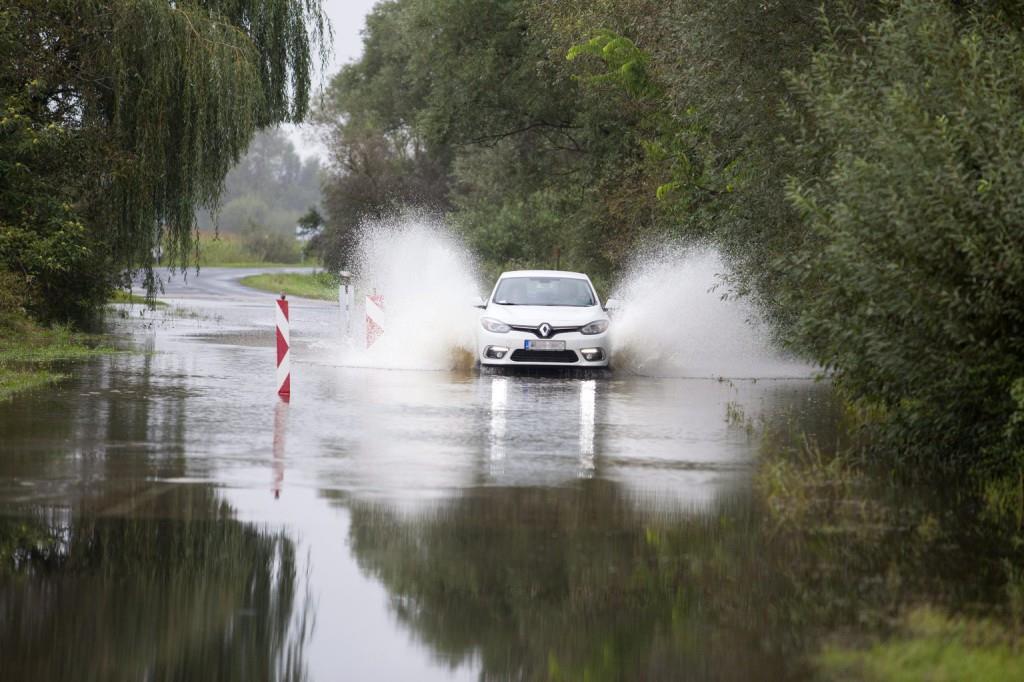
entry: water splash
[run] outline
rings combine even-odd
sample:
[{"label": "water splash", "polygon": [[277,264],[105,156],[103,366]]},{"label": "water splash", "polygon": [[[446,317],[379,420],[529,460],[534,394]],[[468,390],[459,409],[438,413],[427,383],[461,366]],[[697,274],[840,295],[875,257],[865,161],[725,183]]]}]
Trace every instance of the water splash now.
[{"label": "water splash", "polygon": [[750,378],[810,377],[816,370],[812,367],[785,356],[773,348],[768,329],[753,306],[743,300],[725,299],[722,276],[727,270],[719,254],[713,250],[666,247],[637,259],[627,271],[612,296],[620,301],[622,307],[613,317],[613,360],[616,370],[650,376]]},{"label": "water splash", "polygon": [[[475,335],[480,311],[471,306],[471,299],[492,284],[481,287],[475,259],[459,239],[438,220],[409,214],[364,225],[353,263],[356,290],[350,332],[338,354],[343,365],[392,369],[446,370],[473,366]],[[613,364],[616,371],[649,376],[745,378],[811,377],[816,369],[773,350],[768,331],[756,311],[747,301],[724,300],[721,276],[727,270],[720,256],[712,249],[690,249],[668,246],[640,257],[628,268],[613,295],[622,305],[613,318]],[[367,349],[364,304],[367,295],[376,293],[384,296],[385,332]]]},{"label": "water splash", "polygon": [[[355,303],[350,336],[341,350],[341,360],[344,365],[399,369],[443,370],[471,365],[479,310],[472,307],[471,300],[478,292],[478,276],[474,258],[459,240],[441,223],[425,217],[408,215],[364,224],[352,267],[355,277]],[[384,302],[384,333],[367,349],[364,311],[366,295],[381,294]]]}]

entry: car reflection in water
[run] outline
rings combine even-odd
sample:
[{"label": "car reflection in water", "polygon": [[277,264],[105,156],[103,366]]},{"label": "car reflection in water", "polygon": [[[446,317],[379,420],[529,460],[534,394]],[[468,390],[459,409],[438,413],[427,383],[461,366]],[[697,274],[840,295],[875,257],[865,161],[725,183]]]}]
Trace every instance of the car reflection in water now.
[{"label": "car reflection in water", "polygon": [[487,450],[490,462],[488,471],[491,484],[542,483],[553,484],[576,478],[588,478],[594,476],[598,381],[591,379],[555,379],[548,377],[520,377],[492,376],[484,378],[490,389],[490,412]]},{"label": "car reflection in water", "polygon": [[[491,396],[490,405],[490,458],[493,463],[505,460],[508,440],[514,440],[520,444],[526,439],[543,439],[550,443],[562,441],[565,434],[578,433],[578,477],[591,477],[594,471],[595,433],[597,381],[592,379],[560,383],[541,392],[546,402],[561,403],[558,410],[542,409],[543,413],[556,418],[537,422],[531,419],[524,424],[513,424],[510,435],[508,423],[510,411],[515,419],[516,410],[515,403],[529,403],[534,411],[537,390],[530,390],[529,385],[522,382],[513,383],[514,405],[509,407],[510,378],[497,376],[490,379]],[[492,466],[491,475],[500,475],[503,469]],[[530,410],[525,409],[520,405],[519,414],[528,414]],[[537,427],[542,425],[546,428],[538,433]],[[576,420],[572,420],[574,409],[578,416]]]}]

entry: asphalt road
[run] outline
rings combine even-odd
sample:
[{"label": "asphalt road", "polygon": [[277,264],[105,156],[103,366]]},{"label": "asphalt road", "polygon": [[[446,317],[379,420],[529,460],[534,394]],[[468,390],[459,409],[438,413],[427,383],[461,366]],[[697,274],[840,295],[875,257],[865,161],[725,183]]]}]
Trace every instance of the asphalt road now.
[{"label": "asphalt road", "polygon": [[163,286],[157,298],[164,299],[229,299],[242,300],[266,297],[267,293],[243,286],[239,282],[243,277],[271,272],[290,273],[311,273],[315,270],[309,267],[269,268],[204,267],[199,270],[175,271],[168,269],[161,269],[158,273]]}]

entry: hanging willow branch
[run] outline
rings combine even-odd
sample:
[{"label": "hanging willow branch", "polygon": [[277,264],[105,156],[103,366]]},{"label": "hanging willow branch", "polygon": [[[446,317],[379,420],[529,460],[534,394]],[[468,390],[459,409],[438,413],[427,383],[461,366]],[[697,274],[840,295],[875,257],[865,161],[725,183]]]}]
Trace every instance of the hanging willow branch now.
[{"label": "hanging willow branch", "polygon": [[202,1],[134,0],[81,0],[64,5],[69,26],[81,27],[69,32],[68,40],[75,43],[76,71],[82,105],[81,129],[93,135],[102,165],[90,180],[81,205],[110,248],[114,263],[129,273],[145,270],[152,287],[153,252],[160,245],[173,265],[186,266],[195,247],[195,209],[217,207],[226,174],[244,152],[255,130],[282,122],[300,121],[307,113],[314,54],[324,63],[330,31],[317,0],[214,0]]}]

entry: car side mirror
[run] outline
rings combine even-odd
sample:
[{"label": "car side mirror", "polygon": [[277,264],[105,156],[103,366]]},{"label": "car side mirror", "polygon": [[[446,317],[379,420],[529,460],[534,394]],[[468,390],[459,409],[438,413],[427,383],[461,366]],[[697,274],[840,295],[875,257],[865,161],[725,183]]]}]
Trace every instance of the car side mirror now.
[{"label": "car side mirror", "polygon": [[481,309],[486,309],[487,305],[483,299],[479,297],[474,297],[470,299],[470,306]]},{"label": "car side mirror", "polygon": [[608,298],[603,308],[607,312],[611,312],[619,310],[621,307],[621,303],[618,299]]}]

